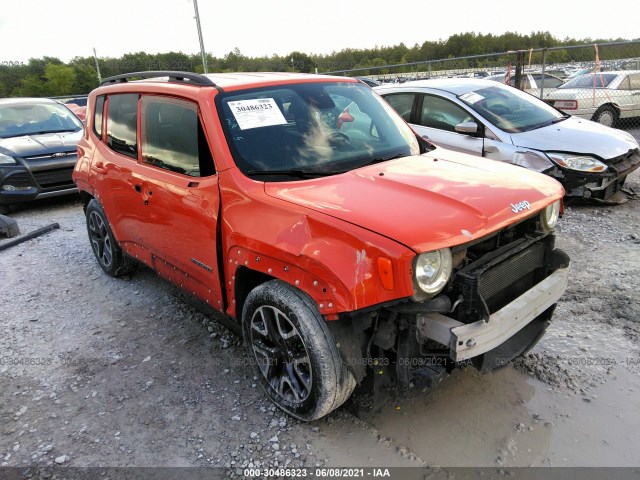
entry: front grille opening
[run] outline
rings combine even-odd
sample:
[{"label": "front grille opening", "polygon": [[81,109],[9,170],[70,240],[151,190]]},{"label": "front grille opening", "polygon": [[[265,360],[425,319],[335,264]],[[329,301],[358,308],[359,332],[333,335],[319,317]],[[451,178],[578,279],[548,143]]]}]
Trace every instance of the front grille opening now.
[{"label": "front grille opening", "polygon": [[72,175],[73,167],[70,168],[56,169],[33,172],[34,177],[40,186],[44,188],[49,188],[69,186],[73,185]]},{"label": "front grille opening", "polygon": [[4,181],[4,185],[9,185],[16,188],[24,188],[32,186],[31,182],[27,173],[23,172],[19,172],[11,175],[7,177]]},{"label": "front grille opening", "polygon": [[502,290],[498,291],[494,295],[487,297],[483,297],[491,315],[533,287],[538,283],[537,279],[540,275],[535,270],[523,276],[512,282]]},{"label": "front grille opening", "polygon": [[519,240],[497,251],[488,254],[456,272],[448,293],[453,298],[462,298],[462,303],[457,312],[457,320],[468,323],[487,318],[529,290],[546,277],[549,272],[548,263],[553,251],[553,236],[539,236]]}]

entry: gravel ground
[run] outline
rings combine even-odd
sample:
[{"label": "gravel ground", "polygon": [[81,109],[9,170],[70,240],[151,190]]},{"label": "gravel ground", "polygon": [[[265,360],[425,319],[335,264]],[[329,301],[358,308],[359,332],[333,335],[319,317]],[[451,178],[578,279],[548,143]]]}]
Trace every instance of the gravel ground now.
[{"label": "gravel ground", "polygon": [[[112,279],[101,272],[88,245],[82,209],[76,197],[25,207],[14,214],[23,234],[56,221],[61,228],[0,253],[0,277],[3,293],[0,302],[2,333],[0,340],[0,466],[21,466],[209,466],[224,467],[225,476],[241,476],[243,467],[340,465],[425,466],[640,465],[634,446],[640,421],[637,403],[640,375],[638,336],[640,332],[640,201],[635,197],[620,206],[576,205],[569,207],[558,229],[558,243],[572,258],[570,287],[557,308],[553,324],[539,345],[523,359],[495,374],[481,375],[470,369],[454,372],[431,390],[414,390],[401,398],[383,398],[373,410],[361,411],[354,400],[322,420],[307,425],[284,415],[266,400],[238,339],[217,322],[204,315],[187,297],[144,267],[128,278]],[[628,179],[629,186],[640,192],[640,171]]]}]

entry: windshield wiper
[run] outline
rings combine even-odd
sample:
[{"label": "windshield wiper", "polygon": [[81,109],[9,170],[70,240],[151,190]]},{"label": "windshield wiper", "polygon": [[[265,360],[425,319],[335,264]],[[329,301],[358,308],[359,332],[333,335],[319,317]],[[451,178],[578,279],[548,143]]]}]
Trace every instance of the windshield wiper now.
[{"label": "windshield wiper", "polygon": [[47,131],[25,132],[10,135],[6,135],[0,136],[0,138],[6,139],[9,138],[15,138],[25,136],[35,135],[39,135],[51,133],[61,133],[76,132],[81,130],[79,129],[75,130],[59,130]]},{"label": "windshield wiper", "polygon": [[62,129],[58,130],[50,130],[42,131],[30,132],[23,135],[38,135],[54,133],[63,133],[76,132],[81,130],[79,129]]},{"label": "windshield wiper", "polygon": [[384,157],[376,157],[358,166],[358,168],[388,161],[395,159],[401,158],[407,156],[407,154],[403,153],[398,153],[396,154]]},{"label": "windshield wiper", "polygon": [[321,177],[335,175],[345,173],[345,170],[331,171],[304,170],[302,169],[282,169],[280,170],[250,170],[245,173],[249,176],[258,176],[279,175],[290,176],[304,179]]},{"label": "windshield wiper", "polygon": [[569,118],[570,118],[570,115],[565,114],[565,116],[558,118],[555,119],[543,124],[539,127],[535,127],[537,128],[540,128],[556,124],[560,122],[564,121]]}]

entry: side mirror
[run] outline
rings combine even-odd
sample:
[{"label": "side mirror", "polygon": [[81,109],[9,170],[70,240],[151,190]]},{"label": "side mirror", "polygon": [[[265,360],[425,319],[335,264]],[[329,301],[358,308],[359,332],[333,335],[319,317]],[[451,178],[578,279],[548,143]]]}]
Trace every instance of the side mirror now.
[{"label": "side mirror", "polygon": [[472,121],[468,121],[470,122],[464,122],[456,125],[455,127],[455,131],[459,133],[472,134],[474,134],[478,132],[478,124]]}]

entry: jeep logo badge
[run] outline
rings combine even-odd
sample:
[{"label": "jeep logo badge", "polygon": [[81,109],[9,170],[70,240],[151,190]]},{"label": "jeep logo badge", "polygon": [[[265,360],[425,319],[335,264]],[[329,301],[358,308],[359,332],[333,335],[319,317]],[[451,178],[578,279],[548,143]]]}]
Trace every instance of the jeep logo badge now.
[{"label": "jeep logo badge", "polygon": [[529,210],[531,206],[529,202],[525,200],[522,201],[516,204],[510,204],[513,213],[517,213],[526,209]]}]

